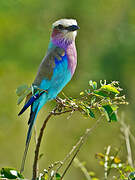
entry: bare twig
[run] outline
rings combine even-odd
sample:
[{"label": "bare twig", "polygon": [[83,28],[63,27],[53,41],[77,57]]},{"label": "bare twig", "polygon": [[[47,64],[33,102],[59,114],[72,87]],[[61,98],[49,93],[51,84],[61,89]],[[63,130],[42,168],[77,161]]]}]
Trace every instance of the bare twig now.
[{"label": "bare twig", "polygon": [[68,110],[60,112],[54,112],[53,116],[54,115],[59,115],[64,114],[70,112],[76,111],[76,109],[71,109],[69,110]]},{"label": "bare twig", "polygon": [[130,166],[133,167],[132,153],[131,148],[129,136],[129,126],[127,126],[126,130],[125,128],[125,132],[124,135],[125,133],[125,138],[127,150],[128,156],[128,161]]},{"label": "bare twig", "polygon": [[50,165],[49,166],[47,171],[49,172],[51,170],[53,170],[51,169],[58,165],[62,163],[61,161],[57,161],[52,164]]},{"label": "bare twig", "polygon": [[[37,137],[36,124],[34,127],[34,135],[35,147],[37,144]],[[38,175],[39,169],[39,165],[37,161],[37,177]]]},{"label": "bare twig", "polygon": [[33,166],[33,175],[32,180],[36,180],[37,174],[37,164],[39,156],[39,151],[40,147],[43,134],[45,128],[47,124],[47,123],[52,116],[55,111],[56,111],[57,107],[56,107],[52,110],[54,111],[51,111],[44,121],[44,122],[40,130],[40,134],[39,134],[36,147],[35,152],[35,154]]},{"label": "bare twig", "polygon": [[79,160],[78,158],[74,158],[74,161],[75,165],[81,169],[87,180],[91,180],[91,178],[88,171],[85,167]]},{"label": "bare twig", "polygon": [[107,180],[108,176],[108,157],[110,152],[111,146],[108,146],[106,152],[105,157],[104,170],[105,171],[104,174],[104,179]]},{"label": "bare twig", "polygon": [[129,131],[129,136],[130,134],[131,139],[135,146],[135,138],[133,134],[132,135],[131,131]]},{"label": "bare twig", "polygon": [[69,163],[63,173],[61,177],[61,180],[62,180],[68,170],[72,163],[74,159],[78,153],[80,149],[77,149],[77,150]]},{"label": "bare twig", "polygon": [[[86,129],[84,135],[83,133],[83,137],[82,135],[79,140],[76,144],[77,145],[73,146],[71,150],[66,156],[62,162],[58,167],[56,171],[56,174],[65,163],[68,159],[69,159],[71,155],[75,152],[75,153],[67,166],[63,174],[62,175],[61,179],[62,179],[71,165],[74,159],[80,150],[82,146],[87,139],[91,132],[96,128],[98,124],[101,120],[103,116],[101,116],[91,128]],[[75,151],[76,149],[76,153]]]},{"label": "bare twig", "polygon": [[131,167],[133,167],[132,150],[131,152],[130,138],[129,135],[130,137],[130,130],[129,126],[125,124],[124,119],[124,114],[122,114],[122,118],[121,119],[123,120],[120,121],[121,127],[121,131],[123,132],[125,139],[127,151],[128,156],[127,154],[127,156],[128,162]]},{"label": "bare twig", "polygon": [[34,127],[34,136],[35,146],[37,143],[37,136],[36,125]]}]

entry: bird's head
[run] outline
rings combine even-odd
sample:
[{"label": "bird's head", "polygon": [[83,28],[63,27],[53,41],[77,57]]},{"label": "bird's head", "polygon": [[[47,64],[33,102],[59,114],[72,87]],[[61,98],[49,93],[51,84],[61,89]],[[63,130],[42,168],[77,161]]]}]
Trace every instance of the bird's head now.
[{"label": "bird's head", "polygon": [[74,41],[77,34],[77,30],[79,29],[79,25],[78,27],[77,22],[75,19],[61,19],[53,23],[52,28],[52,39],[62,39],[72,41]]}]

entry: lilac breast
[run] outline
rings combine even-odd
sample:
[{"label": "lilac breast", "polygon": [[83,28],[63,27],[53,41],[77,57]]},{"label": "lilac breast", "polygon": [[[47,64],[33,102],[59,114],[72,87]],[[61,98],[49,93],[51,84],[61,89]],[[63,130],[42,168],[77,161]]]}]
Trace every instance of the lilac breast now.
[{"label": "lilac breast", "polygon": [[67,47],[66,52],[68,59],[68,68],[70,69],[71,73],[72,77],[74,73],[76,68],[77,62],[77,55],[76,51],[75,42],[73,42]]}]

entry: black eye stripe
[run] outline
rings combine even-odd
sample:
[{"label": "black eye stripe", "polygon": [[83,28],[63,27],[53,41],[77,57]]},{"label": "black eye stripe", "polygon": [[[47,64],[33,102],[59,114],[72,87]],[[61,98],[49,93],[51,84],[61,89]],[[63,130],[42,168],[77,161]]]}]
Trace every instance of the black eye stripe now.
[{"label": "black eye stripe", "polygon": [[70,31],[75,31],[79,29],[80,28],[76,25],[71,25],[67,27],[63,26],[64,25],[60,24],[54,28],[61,30],[66,30],[72,32]]},{"label": "black eye stripe", "polygon": [[66,28],[62,25],[60,23],[57,27],[58,29],[63,30]]}]

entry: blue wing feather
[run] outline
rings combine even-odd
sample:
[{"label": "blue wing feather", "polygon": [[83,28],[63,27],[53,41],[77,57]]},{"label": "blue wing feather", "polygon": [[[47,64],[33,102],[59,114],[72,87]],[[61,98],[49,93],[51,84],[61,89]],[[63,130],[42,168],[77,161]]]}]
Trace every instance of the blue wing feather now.
[{"label": "blue wing feather", "polygon": [[44,92],[44,91],[40,93],[37,93],[31,97],[21,110],[18,115],[19,116],[31,105],[32,105],[34,101],[38,99]]},{"label": "blue wing feather", "polygon": [[53,76],[52,74],[51,80],[45,79],[47,78],[42,79],[41,83],[39,88],[44,89],[48,91],[48,95],[47,96],[48,100],[52,100],[52,99],[56,98],[56,97],[58,94],[65,86],[71,79],[71,72],[68,68],[68,59],[66,53],[63,57],[62,55],[62,60],[60,60],[56,58],[55,59],[55,67],[53,71]]}]

